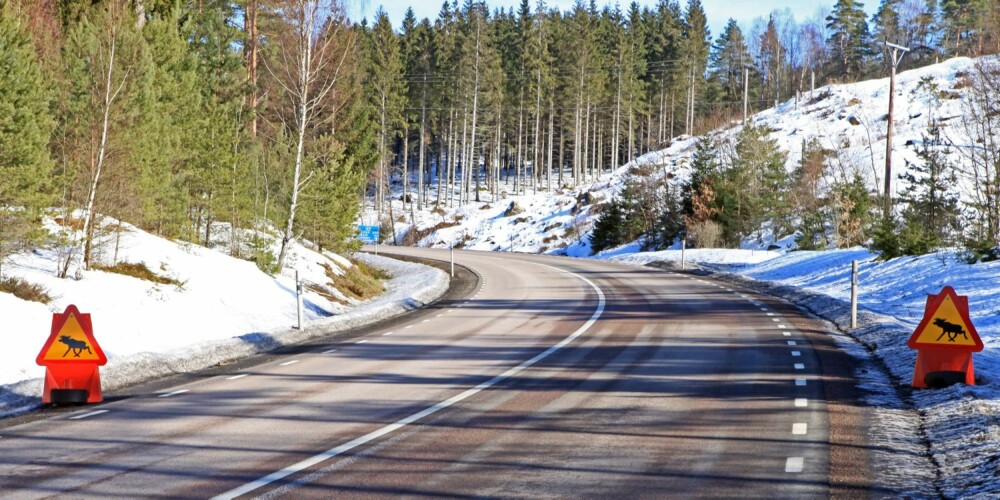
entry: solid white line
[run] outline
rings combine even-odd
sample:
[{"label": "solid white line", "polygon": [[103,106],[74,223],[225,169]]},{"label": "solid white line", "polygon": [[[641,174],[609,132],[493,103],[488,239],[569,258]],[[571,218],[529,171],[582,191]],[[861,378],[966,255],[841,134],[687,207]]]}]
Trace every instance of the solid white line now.
[{"label": "solid white line", "polygon": [[299,362],[301,360],[291,360],[280,364],[279,366],[286,366],[294,364]]},{"label": "solid white line", "polygon": [[792,435],[803,435],[807,434],[807,423],[794,423],[792,427]]},{"label": "solid white line", "polygon": [[786,461],[785,472],[794,473],[802,472],[803,468],[803,457],[788,457]]},{"label": "solid white line", "polygon": [[797,357],[801,356],[801,352],[799,351],[792,351],[790,356]]},{"label": "solid white line", "polygon": [[534,264],[568,274],[585,282],[597,293],[598,299],[597,307],[591,317],[577,330],[556,344],[526,361],[478,385],[452,397],[365,435],[268,475],[262,478],[216,496],[212,499],[231,499],[251,492],[320,463],[340,455],[374,440],[382,437],[462,401],[515,375],[539,362],[573,341],[594,325],[597,320],[604,312],[606,301],[603,291],[589,279],[574,273],[543,264]]},{"label": "solid white line", "polygon": [[787,343],[790,346],[795,346],[797,345],[796,341],[791,341],[793,340],[787,341]]},{"label": "solid white line", "polygon": [[338,349],[332,349],[322,352],[322,354],[330,354],[338,351],[336,350]]},{"label": "solid white line", "polygon": [[797,407],[807,407],[808,405],[808,399],[806,398],[796,398],[794,401],[794,406]]},{"label": "solid white line", "polygon": [[356,344],[364,344],[368,342],[368,340],[360,340],[356,342],[354,343]]},{"label": "solid white line", "polygon": [[183,389],[167,393],[158,395],[157,397],[160,398],[165,398],[170,397],[188,392],[188,390],[187,389]]},{"label": "solid white line", "polygon": [[78,420],[88,418],[97,415],[109,412],[109,410],[97,410],[79,415],[74,416],[68,418],[71,420]]},{"label": "solid white line", "polygon": [[226,380],[235,380],[246,377],[249,375],[247,374],[240,374],[232,376],[226,378]]},{"label": "solid white line", "polygon": [[803,370],[805,369],[805,365],[801,363],[797,363],[793,365],[796,370]]},{"label": "solid white line", "polygon": [[799,378],[795,379],[795,385],[798,386],[806,386],[807,382],[806,379],[802,378]]}]

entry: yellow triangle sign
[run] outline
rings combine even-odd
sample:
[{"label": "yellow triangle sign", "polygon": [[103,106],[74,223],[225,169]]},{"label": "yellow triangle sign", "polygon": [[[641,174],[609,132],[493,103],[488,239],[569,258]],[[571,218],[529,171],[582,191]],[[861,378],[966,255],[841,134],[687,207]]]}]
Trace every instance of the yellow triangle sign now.
[{"label": "yellow triangle sign", "polygon": [[958,296],[951,287],[946,287],[939,295],[930,295],[923,319],[908,341],[910,348],[926,347],[933,348],[946,348],[979,351],[983,349],[983,344],[969,317],[967,297]]},{"label": "yellow triangle sign", "polygon": [[90,315],[80,313],[76,307],[71,305],[64,314],[54,314],[51,334],[35,361],[42,366],[51,363],[88,363],[102,365],[106,363],[107,358],[93,336]]}]

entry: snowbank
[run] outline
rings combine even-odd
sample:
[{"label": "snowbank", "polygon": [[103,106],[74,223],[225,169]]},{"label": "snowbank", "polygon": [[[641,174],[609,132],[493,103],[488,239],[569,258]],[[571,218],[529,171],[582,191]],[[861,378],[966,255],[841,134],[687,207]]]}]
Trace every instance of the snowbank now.
[{"label": "snowbank", "polygon": [[324,288],[333,301],[311,291],[304,294],[304,330],[291,329],[296,321],[294,268],[306,283],[323,284],[330,281],[324,265],[340,276],[351,263],[338,255],[316,252],[297,244],[293,247],[285,273],[275,278],[263,273],[252,263],[198,246],[173,243],[128,226],[118,245],[119,261],[142,262],[155,272],[176,279],[180,285],[162,285],[113,273],[88,271],[82,281],[55,278],[57,252],[41,250],[13,257],[4,268],[5,274],[46,286],[55,299],[47,306],[0,293],[0,308],[6,320],[4,348],[0,350],[0,417],[38,406],[44,369],[33,362],[48,335],[53,312],[62,312],[68,304],[76,304],[82,312],[92,313],[95,337],[110,360],[102,370],[103,388],[112,390],[164,375],[198,369],[320,336],[350,329],[409,311],[437,299],[447,290],[449,279],[444,272],[430,267],[375,256],[357,255],[363,260],[392,274],[384,294],[366,302],[351,301],[331,287]]}]

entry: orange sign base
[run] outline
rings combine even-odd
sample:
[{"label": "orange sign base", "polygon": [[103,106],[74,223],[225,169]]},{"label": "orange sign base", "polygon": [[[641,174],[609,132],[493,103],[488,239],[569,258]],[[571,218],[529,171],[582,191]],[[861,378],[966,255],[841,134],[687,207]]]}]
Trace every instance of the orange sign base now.
[{"label": "orange sign base", "polygon": [[968,301],[968,297],[958,295],[952,287],[946,285],[938,295],[929,294],[925,308],[925,315],[909,339],[907,345],[918,352],[911,386],[918,388],[942,387],[955,383],[963,382],[968,385],[975,385],[972,353],[983,351],[984,345],[970,318]]},{"label": "orange sign base", "polygon": [[937,372],[964,372],[964,384],[969,385],[975,385],[972,353],[968,351],[944,350],[931,350],[923,349],[917,351],[917,355],[912,384],[916,388],[928,388],[927,375]]},{"label": "orange sign base", "polygon": [[[77,402],[98,403],[103,401],[103,397],[98,366],[93,364],[57,364],[46,367],[46,374],[44,383],[43,400],[45,404],[54,403]],[[64,394],[72,394],[68,391],[78,391],[81,390],[86,391],[86,401],[72,401],[66,400]],[[53,390],[57,392],[53,399]]]}]

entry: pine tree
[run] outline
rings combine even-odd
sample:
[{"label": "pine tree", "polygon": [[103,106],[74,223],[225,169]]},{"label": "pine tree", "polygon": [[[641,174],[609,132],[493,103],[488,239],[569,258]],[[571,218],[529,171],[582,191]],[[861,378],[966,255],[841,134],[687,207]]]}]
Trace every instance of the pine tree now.
[{"label": "pine tree", "polygon": [[752,74],[750,80],[756,89],[756,71],[743,34],[735,20],[731,18],[715,43],[712,48],[710,67],[710,82],[717,95],[713,96],[714,100],[729,103],[729,109],[740,109],[744,97],[745,71],[750,70]]},{"label": "pine tree", "polygon": [[834,7],[833,11],[827,18],[827,28],[831,33],[828,43],[831,51],[831,61],[830,74],[835,77],[842,77],[847,80],[851,81],[861,76],[868,51],[866,46],[869,42],[868,26],[862,4],[855,0],[838,0]]},{"label": "pine tree", "polygon": [[958,230],[958,218],[959,214],[958,197],[954,187],[958,182],[955,170],[949,159],[949,153],[939,127],[934,124],[924,136],[922,145],[917,154],[921,161],[909,164],[906,172],[899,177],[907,184],[900,194],[900,201],[906,204],[906,208],[902,211],[905,233],[902,250],[904,254],[921,254],[926,253],[939,246],[952,243]]},{"label": "pine tree", "polygon": [[6,7],[0,4],[0,125],[0,209],[0,273],[2,273],[2,261],[21,243],[27,241],[39,209],[47,206],[50,201],[46,184],[52,163],[47,147],[54,125],[49,106],[50,94],[30,37],[21,27],[21,21]]}]

